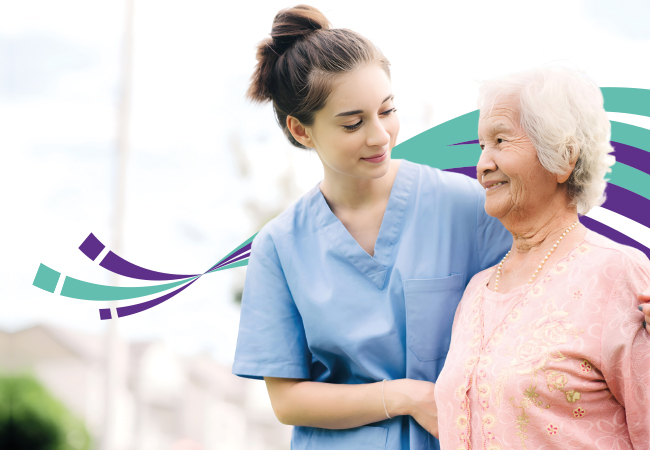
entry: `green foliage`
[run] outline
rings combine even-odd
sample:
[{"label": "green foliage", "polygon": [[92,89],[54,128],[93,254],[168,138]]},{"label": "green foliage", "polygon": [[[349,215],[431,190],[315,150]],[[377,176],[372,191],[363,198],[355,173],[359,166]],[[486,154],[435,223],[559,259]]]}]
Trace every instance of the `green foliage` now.
[{"label": "green foliage", "polygon": [[90,437],[82,421],[76,418],[33,377],[26,375],[0,375],[0,449],[25,450],[88,450],[92,447]]}]

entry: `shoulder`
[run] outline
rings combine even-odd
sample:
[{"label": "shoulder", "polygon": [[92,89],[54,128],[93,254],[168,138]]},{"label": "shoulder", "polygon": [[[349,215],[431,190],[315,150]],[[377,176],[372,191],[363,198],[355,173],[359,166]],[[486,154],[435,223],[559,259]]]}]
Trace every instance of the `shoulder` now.
[{"label": "shoulder", "polygon": [[650,283],[650,261],[646,255],[638,249],[615,242],[605,236],[595,232],[588,230],[585,236],[585,241],[590,252],[594,252],[595,257],[597,253],[597,260],[599,265],[604,268],[610,267],[616,267],[620,270],[618,278],[633,274],[645,276]]},{"label": "shoulder", "polygon": [[487,268],[475,274],[471,279],[466,289],[467,291],[472,292],[478,290],[485,281],[490,277],[492,273],[495,269],[496,265]]},{"label": "shoulder", "polygon": [[604,317],[626,317],[641,313],[635,308],[638,304],[637,293],[644,291],[650,286],[650,262],[645,254],[634,248],[617,243],[600,234],[588,230],[585,239],[585,244],[577,249],[584,254],[583,265],[580,269],[583,279],[592,280],[590,284],[591,288],[597,290],[592,297],[594,302],[600,300],[606,306],[603,310]]},{"label": "shoulder", "polygon": [[290,246],[293,241],[306,233],[313,232],[315,227],[314,220],[314,216],[311,210],[317,194],[319,194],[319,186],[317,185],[291,205],[276,217],[272,219],[263,226],[255,237],[252,244],[252,251],[263,253],[267,255],[280,252]]},{"label": "shoulder", "polygon": [[445,171],[426,165],[413,163],[409,161],[403,160],[401,164],[405,164],[413,166],[419,173],[419,188],[422,190],[434,190],[451,194],[455,196],[466,196],[474,198],[484,192],[477,180],[466,175],[459,173]]},{"label": "shoulder", "polygon": [[425,165],[417,164],[404,160],[401,164],[406,164],[409,169],[417,172],[416,182],[414,188],[417,198],[418,210],[422,212],[428,210],[434,211],[445,216],[450,214],[454,217],[460,217],[468,219],[484,209],[485,194],[481,185],[474,179],[461,173],[449,172]]}]

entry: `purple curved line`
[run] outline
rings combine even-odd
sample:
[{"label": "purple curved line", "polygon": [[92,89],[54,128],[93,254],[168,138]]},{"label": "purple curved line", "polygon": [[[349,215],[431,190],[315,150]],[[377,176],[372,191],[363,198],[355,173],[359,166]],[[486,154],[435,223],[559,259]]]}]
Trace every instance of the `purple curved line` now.
[{"label": "purple curved line", "polygon": [[[137,304],[116,308],[118,318],[123,317],[141,312],[156,306],[173,297],[189,286],[200,278],[199,277],[172,292],[151,300]],[[100,310],[100,320],[111,319],[111,311],[108,307]]]},{"label": "purple curved line", "polygon": [[[650,200],[640,195],[619,186],[609,183],[606,189],[606,200],[602,207],[626,217],[650,228]],[[476,167],[463,167],[461,168],[446,169],[446,171],[460,173],[475,178],[476,174]]]},{"label": "purple curved line", "polygon": [[606,202],[601,206],[626,217],[650,228],[650,200],[640,195],[619,186],[609,183],[606,189]]},{"label": "purple curved line", "polygon": [[100,263],[100,266],[114,273],[134,279],[147,280],[171,280],[187,278],[199,275],[198,274],[186,275],[171,274],[154,271],[138,266],[122,258],[111,251],[110,250]]},{"label": "purple curved line", "polygon": [[250,257],[250,254],[245,254],[247,255],[242,255],[236,258],[229,260],[222,262],[224,263],[219,264],[212,269],[210,270],[214,270],[231,264],[241,260],[246,259]]},{"label": "purple curved line", "polygon": [[220,261],[212,267],[205,272],[206,273],[211,271],[222,266],[236,261],[232,260],[237,257],[243,253],[251,249],[252,243],[248,243],[248,244],[233,253]]},{"label": "purple curved line", "polygon": [[471,140],[473,141],[469,141],[453,144],[449,144],[449,146],[464,145],[474,144],[478,144],[479,142],[479,140]]},{"label": "purple curved line", "polygon": [[650,259],[650,248],[648,248],[622,233],[600,222],[585,216],[580,216],[580,222],[591,230],[607,237],[612,240],[621,244],[636,248],[645,254]]},{"label": "purple curved line", "polygon": [[650,174],[650,152],[642,149],[614,141],[610,141],[615,150],[614,155],[617,161],[637,169],[647,174]]}]

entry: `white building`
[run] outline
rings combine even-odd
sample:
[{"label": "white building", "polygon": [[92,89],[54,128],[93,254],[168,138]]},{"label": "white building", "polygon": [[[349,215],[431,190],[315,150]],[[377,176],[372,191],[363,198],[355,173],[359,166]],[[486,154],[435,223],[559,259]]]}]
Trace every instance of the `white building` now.
[{"label": "white building", "polygon": [[[221,366],[208,357],[180,357],[160,343],[131,343],[121,342],[120,347],[120,363],[118,367],[115,427],[117,436],[115,450],[214,450],[220,449],[272,450],[289,449],[290,427],[280,424],[273,414],[264,383],[260,381],[243,379],[232,374],[229,367]],[[39,325],[13,333],[0,332],[0,371],[30,371],[75,414],[84,420],[96,444],[99,443],[104,422],[103,393],[105,386],[102,338],[48,325]]]}]

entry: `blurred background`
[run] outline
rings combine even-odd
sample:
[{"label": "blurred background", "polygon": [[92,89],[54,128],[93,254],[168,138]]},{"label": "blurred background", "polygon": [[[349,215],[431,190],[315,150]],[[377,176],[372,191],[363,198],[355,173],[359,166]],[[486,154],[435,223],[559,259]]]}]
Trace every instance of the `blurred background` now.
[{"label": "blurred background", "polygon": [[[134,286],[138,282],[116,279],[77,250],[90,232],[125,259],[152,270],[170,273],[202,273],[316,184],[322,178],[322,167],[315,153],[291,147],[276,124],[270,105],[251,105],[243,97],[255,63],[255,44],[269,34],[274,14],[293,3],[256,0],[241,3],[200,0],[8,0],[0,4],[0,250],[0,419],[7,416],[7,395],[25,407],[21,418],[34,427],[32,435],[51,446],[31,442],[26,448],[137,450],[289,449],[290,430],[274,417],[263,382],[238,378],[230,373],[235,349],[245,266],[208,275],[179,295],[151,310],[118,320],[100,321],[97,302],[75,300],[51,294],[31,286],[40,262],[72,277],[99,284]],[[477,83],[484,78],[564,59],[585,70],[599,85],[650,89],[650,3],[646,0],[612,2],[604,0],[525,2],[517,1],[397,2],[312,1],[336,27],[354,29],[372,40],[392,62],[392,80],[401,128],[398,143],[476,108]],[[650,119],[613,113],[610,118],[650,129]]]}]

